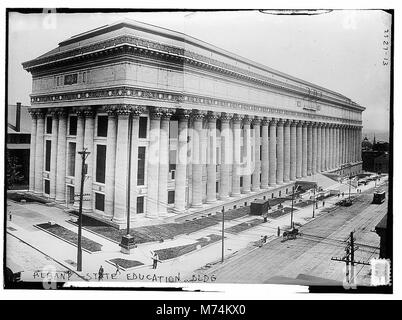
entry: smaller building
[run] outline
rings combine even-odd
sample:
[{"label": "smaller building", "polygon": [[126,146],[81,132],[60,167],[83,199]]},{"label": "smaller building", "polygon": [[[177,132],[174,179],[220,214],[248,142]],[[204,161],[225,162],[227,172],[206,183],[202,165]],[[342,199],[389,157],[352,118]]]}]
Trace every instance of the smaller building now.
[{"label": "smaller building", "polygon": [[362,142],[362,152],[363,170],[371,172],[388,173],[389,167],[389,143],[381,141],[376,142],[375,137],[372,144],[366,137]]},{"label": "smaller building", "polygon": [[386,214],[380,222],[379,222],[375,228],[376,233],[377,233],[380,238],[380,254],[379,258],[390,258],[390,257],[387,250],[389,250],[388,245],[389,238],[387,235],[387,216]]},{"label": "smaller building", "polygon": [[7,143],[7,161],[8,189],[28,189],[29,181],[30,144],[31,130],[31,119],[28,113],[28,106],[24,106],[17,102],[16,105],[9,105],[7,110],[8,114]]}]

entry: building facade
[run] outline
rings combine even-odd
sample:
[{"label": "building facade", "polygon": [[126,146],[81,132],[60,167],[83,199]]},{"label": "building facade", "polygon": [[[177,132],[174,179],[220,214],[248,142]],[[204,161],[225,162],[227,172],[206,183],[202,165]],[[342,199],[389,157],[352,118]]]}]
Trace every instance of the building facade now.
[{"label": "building facade", "polygon": [[81,155],[77,153],[85,149],[90,152],[87,158],[84,210],[122,225],[129,212],[131,221],[140,217],[157,218],[205,210],[216,210],[221,206],[273,195],[272,190],[285,190],[297,180],[323,172],[335,170],[348,163],[361,170],[361,136],[363,107],[340,94],[279,72],[183,34],[137,22],[124,21],[77,35],[60,43],[59,47],[22,65],[33,77],[30,112],[32,116],[30,190],[71,207],[77,206],[76,194],[80,191]]}]

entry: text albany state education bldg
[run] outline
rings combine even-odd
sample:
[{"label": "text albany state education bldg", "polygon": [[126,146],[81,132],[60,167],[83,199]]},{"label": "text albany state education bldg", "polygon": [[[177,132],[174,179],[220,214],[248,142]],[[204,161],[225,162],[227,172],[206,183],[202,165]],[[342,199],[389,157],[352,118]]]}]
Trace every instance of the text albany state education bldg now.
[{"label": "text albany state education bldg", "polygon": [[74,36],[60,43],[57,48],[33,60],[23,63],[23,67],[33,76],[30,112],[32,119],[29,189],[33,193],[50,198],[68,207],[77,207],[81,173],[81,156],[77,153],[85,148],[90,152],[84,189],[85,198],[83,211],[123,227],[128,213],[133,222],[153,218],[168,218],[202,211],[206,213],[251,203],[254,199],[275,197],[290,193],[295,181],[324,172],[340,172],[346,163],[353,173],[361,171],[361,140],[363,107],[340,94],[274,70],[181,33],[134,21],[123,21]]}]

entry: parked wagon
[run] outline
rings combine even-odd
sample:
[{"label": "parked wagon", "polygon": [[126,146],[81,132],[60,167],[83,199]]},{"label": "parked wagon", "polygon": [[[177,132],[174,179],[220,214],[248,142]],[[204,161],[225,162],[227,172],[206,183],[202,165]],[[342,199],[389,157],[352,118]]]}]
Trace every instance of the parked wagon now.
[{"label": "parked wagon", "polygon": [[283,238],[286,240],[292,239],[296,239],[296,237],[299,233],[299,230],[296,228],[294,228],[288,231],[284,231],[283,234]]}]

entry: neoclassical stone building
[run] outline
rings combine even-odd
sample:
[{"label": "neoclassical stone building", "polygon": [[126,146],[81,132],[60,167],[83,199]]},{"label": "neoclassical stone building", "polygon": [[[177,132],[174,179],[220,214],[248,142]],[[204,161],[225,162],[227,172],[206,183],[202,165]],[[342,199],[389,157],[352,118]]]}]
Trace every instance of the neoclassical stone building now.
[{"label": "neoclassical stone building", "polygon": [[23,67],[32,74],[33,81],[30,112],[32,116],[30,190],[36,194],[46,196],[69,207],[77,206],[81,172],[81,156],[77,153],[85,148],[89,153],[84,187],[85,199],[83,206],[86,212],[122,225],[128,216],[132,219],[163,217],[208,210],[217,211],[222,205],[231,206],[261,198],[288,192],[293,182],[323,172],[340,170],[346,163],[356,172],[361,169],[361,154],[360,149],[363,107],[340,94],[274,70],[181,33],[137,22],[124,21],[77,35],[60,43],[57,48],[33,60],[23,63]]}]

